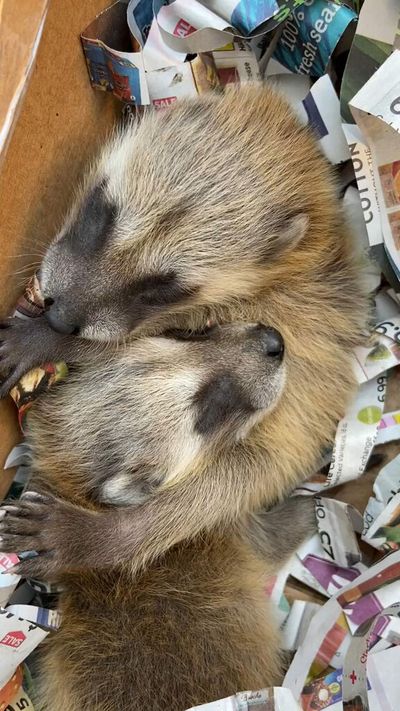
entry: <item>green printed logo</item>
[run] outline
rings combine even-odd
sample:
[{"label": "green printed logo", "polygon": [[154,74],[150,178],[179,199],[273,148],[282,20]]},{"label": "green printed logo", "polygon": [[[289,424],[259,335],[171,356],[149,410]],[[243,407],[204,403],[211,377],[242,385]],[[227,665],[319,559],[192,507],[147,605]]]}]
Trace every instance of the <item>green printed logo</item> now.
[{"label": "green printed logo", "polygon": [[368,355],[366,361],[376,361],[383,360],[391,356],[390,350],[383,344],[378,344]]},{"label": "green printed logo", "polygon": [[368,425],[376,424],[380,422],[382,415],[382,411],[380,407],[374,406],[367,406],[359,411],[357,415],[357,419],[362,423]]}]

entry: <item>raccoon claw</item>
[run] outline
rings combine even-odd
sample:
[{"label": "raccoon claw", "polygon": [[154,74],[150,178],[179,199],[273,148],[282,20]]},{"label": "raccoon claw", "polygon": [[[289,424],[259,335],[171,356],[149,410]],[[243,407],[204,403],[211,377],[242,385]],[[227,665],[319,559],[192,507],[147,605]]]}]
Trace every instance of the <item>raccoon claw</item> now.
[{"label": "raccoon claw", "polygon": [[12,552],[18,554],[29,551],[35,551],[39,556],[20,561],[15,571],[24,576],[53,578],[71,568],[79,568],[84,562],[85,548],[81,541],[85,540],[84,529],[89,533],[93,527],[93,514],[69,503],[60,500],[51,495],[45,495],[32,491],[24,493],[20,500],[7,502],[0,508],[0,551],[7,553]]},{"label": "raccoon claw", "polygon": [[18,501],[14,501],[7,503],[1,507],[0,530],[0,549],[4,552],[11,552],[18,553],[26,551],[36,551],[41,552],[43,549],[43,543],[41,535],[41,528],[46,516],[45,511],[48,505],[46,498],[36,494],[33,499],[32,495],[26,495]]},{"label": "raccoon claw", "polygon": [[0,323],[0,398],[4,398],[18,382],[20,378],[30,370],[52,360],[59,360],[60,353],[65,351],[66,345],[65,337],[52,330],[44,317],[36,317],[32,319],[10,318]]},{"label": "raccoon claw", "polygon": [[14,370],[8,373],[4,379],[0,379],[0,400],[6,397],[21,378],[25,374],[29,368],[25,368],[21,367]]},{"label": "raccoon claw", "polygon": [[35,364],[34,351],[31,347],[31,337],[33,333],[34,325],[26,320],[19,318],[10,318],[0,323],[0,398],[5,397],[23,375]]},{"label": "raccoon claw", "polygon": [[52,553],[43,553],[31,558],[23,559],[16,565],[6,571],[8,573],[19,575],[24,578],[31,578],[43,581],[50,581],[57,577],[57,569],[54,563],[54,557]]}]

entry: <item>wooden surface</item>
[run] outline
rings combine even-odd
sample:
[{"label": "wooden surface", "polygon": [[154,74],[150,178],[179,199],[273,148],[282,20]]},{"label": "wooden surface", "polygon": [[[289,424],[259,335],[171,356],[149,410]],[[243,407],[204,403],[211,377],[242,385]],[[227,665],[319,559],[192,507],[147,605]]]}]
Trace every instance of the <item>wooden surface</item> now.
[{"label": "wooden surface", "polygon": [[[30,263],[40,261],[40,255],[53,236],[71,199],[74,186],[87,160],[101,143],[120,109],[111,96],[91,89],[79,37],[80,33],[98,13],[109,4],[108,0],[51,0],[36,60],[13,133],[0,169],[0,317],[8,315],[31,269]],[[3,401],[0,405],[0,471],[11,446],[20,438],[12,405]],[[0,499],[8,487],[10,475],[0,476]],[[11,0],[22,14],[23,0]],[[17,273],[26,266],[24,274]]]},{"label": "wooden surface", "polygon": [[0,161],[12,134],[31,70],[33,66],[46,15],[50,0],[0,0]]}]

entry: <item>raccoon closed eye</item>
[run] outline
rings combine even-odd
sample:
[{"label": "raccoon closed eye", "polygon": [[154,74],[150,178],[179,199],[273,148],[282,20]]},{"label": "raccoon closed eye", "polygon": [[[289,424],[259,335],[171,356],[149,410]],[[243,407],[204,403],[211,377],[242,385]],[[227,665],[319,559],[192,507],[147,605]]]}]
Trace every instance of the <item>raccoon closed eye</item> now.
[{"label": "raccoon closed eye", "polygon": [[187,329],[188,330],[170,329],[166,330],[168,331],[163,332],[163,336],[169,338],[180,341],[201,341],[206,340],[216,333],[218,329],[218,324],[214,323],[213,324],[207,325],[197,330]]},{"label": "raccoon closed eye", "polygon": [[146,276],[135,282],[132,289],[134,295],[142,304],[150,306],[161,306],[182,301],[196,293],[197,288],[186,286],[180,282],[174,271]]}]

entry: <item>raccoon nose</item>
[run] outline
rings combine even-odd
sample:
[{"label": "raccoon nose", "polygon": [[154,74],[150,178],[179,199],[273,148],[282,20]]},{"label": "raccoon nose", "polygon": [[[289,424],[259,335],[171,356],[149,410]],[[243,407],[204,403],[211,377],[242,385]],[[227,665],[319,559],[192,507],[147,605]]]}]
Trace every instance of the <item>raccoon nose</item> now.
[{"label": "raccoon nose", "polygon": [[[62,334],[71,335],[77,335],[79,332],[79,326],[72,322],[69,322],[61,316],[56,307],[53,307],[54,301],[45,312],[45,316],[51,328],[55,331]],[[50,298],[49,301],[53,301]]]},{"label": "raccoon nose", "polygon": [[284,351],[284,342],[280,333],[275,328],[264,326],[266,325],[260,323],[255,328],[261,340],[261,344],[265,355],[271,358],[275,358],[281,360],[283,359]]},{"label": "raccoon nose", "polygon": [[48,297],[44,299],[44,306],[45,310],[47,310],[54,304],[54,300],[51,298]]}]

